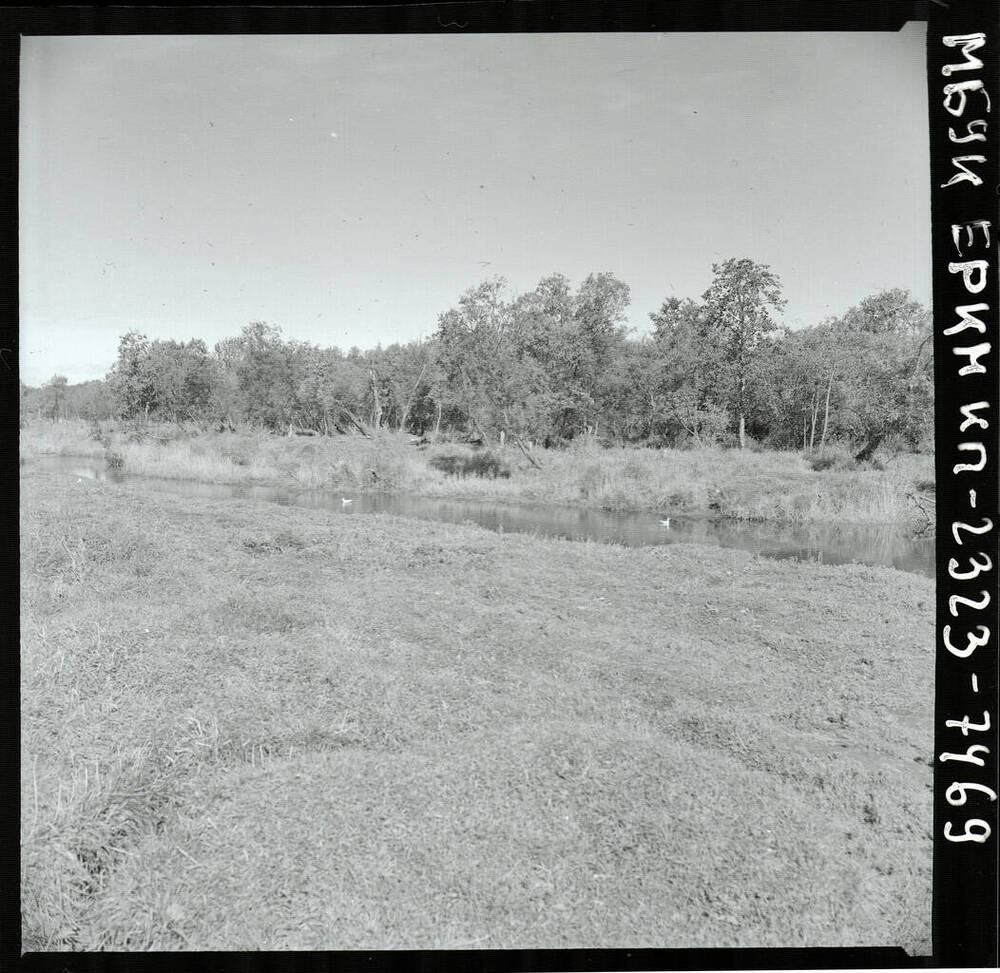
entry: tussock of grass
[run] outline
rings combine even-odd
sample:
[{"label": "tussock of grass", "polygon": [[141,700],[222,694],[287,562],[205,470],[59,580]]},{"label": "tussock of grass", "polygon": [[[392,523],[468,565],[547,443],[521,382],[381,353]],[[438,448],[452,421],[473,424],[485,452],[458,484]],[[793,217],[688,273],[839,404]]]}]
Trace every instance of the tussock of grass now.
[{"label": "tussock of grass", "polygon": [[[66,777],[38,779],[38,759],[24,772],[27,779],[22,789],[22,914],[37,917],[37,924],[26,924],[23,946],[26,951],[77,948],[103,948],[109,944],[101,930],[87,928],[86,917],[91,903],[100,896],[114,870],[123,863],[137,837],[156,828],[169,798],[166,776],[150,765],[148,747],[119,749],[101,758],[72,760]],[[44,875],[47,885],[37,881]]]},{"label": "tussock of grass", "polygon": [[689,544],[636,550],[529,538],[382,516],[325,518],[309,510],[154,495],[27,472],[22,477],[22,913],[26,949],[121,949],[890,945],[926,948],[930,906],[933,582],[886,569],[809,567]]}]

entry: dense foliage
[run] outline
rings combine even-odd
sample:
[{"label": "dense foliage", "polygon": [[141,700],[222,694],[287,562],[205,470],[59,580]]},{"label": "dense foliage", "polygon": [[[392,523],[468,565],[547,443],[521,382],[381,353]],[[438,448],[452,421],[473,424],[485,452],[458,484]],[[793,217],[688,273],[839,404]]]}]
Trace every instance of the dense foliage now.
[{"label": "dense foliage", "polygon": [[188,420],[224,428],[250,424],[274,430],[294,428],[325,433],[386,428],[419,434],[448,432],[484,440],[555,445],[586,433],[607,442],[659,445],[760,443],[779,448],[818,449],[833,441],[851,443],[867,456],[886,439],[911,448],[931,443],[933,392],[929,313],[903,290],[893,289],[866,298],[840,316],[794,331],[779,326],[772,315],[784,307],[779,278],[766,266],[744,258],[713,265],[713,282],[699,300],[668,297],[651,316],[652,334],[631,338],[625,325],[630,288],[610,273],[590,274],[575,291],[560,273],[543,278],[532,291],[513,295],[502,277],[472,287],[440,319],[431,339],[347,352],[284,338],[279,328],[257,321],[209,351],[203,341],[152,340],[134,331],[121,336],[117,361],[104,381],[72,386],[56,375],[39,390],[22,386],[22,413],[61,417]]}]

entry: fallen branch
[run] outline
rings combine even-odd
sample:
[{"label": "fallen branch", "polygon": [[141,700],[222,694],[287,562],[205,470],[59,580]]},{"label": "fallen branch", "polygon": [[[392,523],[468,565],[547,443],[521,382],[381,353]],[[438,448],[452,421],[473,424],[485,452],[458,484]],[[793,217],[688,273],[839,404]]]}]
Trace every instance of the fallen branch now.
[{"label": "fallen branch", "polygon": [[361,433],[365,438],[372,439],[372,436],[358,419],[354,415],[350,410],[343,406],[340,406],[340,410]]},{"label": "fallen branch", "polygon": [[535,459],[527,448],[523,444],[519,437],[513,437],[515,443],[523,454],[534,467],[539,470],[543,469],[542,465]]}]

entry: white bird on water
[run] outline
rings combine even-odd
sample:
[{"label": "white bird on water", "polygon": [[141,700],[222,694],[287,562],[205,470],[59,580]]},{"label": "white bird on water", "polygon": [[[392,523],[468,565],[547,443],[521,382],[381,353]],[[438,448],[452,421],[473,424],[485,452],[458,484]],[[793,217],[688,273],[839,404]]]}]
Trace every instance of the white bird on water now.
[{"label": "white bird on water", "polygon": [[343,506],[346,506],[353,502],[353,498],[342,498],[341,501]]},{"label": "white bird on water", "polygon": [[660,519],[660,525],[670,530],[671,522],[671,518]]}]

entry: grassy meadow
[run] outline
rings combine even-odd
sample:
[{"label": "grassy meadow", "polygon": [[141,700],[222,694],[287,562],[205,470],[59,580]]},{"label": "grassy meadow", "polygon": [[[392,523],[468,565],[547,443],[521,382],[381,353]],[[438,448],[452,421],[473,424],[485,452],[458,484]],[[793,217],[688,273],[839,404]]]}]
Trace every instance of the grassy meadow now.
[{"label": "grassy meadow", "polygon": [[[813,456],[790,452],[721,449],[605,449],[591,442],[578,442],[563,450],[534,450],[539,470],[515,446],[479,452],[466,445],[443,443],[414,447],[410,436],[381,432],[372,440],[360,436],[290,437],[252,431],[232,433],[200,432],[172,425],[154,426],[144,433],[107,428],[98,441],[83,420],[58,423],[34,422],[21,431],[21,456],[26,463],[36,455],[55,454],[103,457],[111,467],[133,474],[219,483],[274,485],[301,489],[346,491],[397,490],[428,496],[599,507],[610,510],[679,513],[711,511],[722,517],[744,520],[806,523],[903,524],[925,530],[933,495],[933,457],[925,455],[886,455],[859,469],[846,449],[833,448]],[[438,469],[451,457],[474,466],[485,459],[506,476],[455,476]]]},{"label": "grassy meadow", "polygon": [[[637,549],[549,540],[383,516],[343,517],[249,501],[192,500],[31,470],[30,449],[21,476],[22,923],[25,950],[485,948],[899,945],[928,953],[931,900],[933,581],[888,569],[810,565],[757,558],[740,551],[680,544]],[[373,467],[399,488],[495,490],[497,495],[574,502],[582,474],[593,468],[587,502],[665,504],[672,489],[698,492],[769,463],[776,478],[805,476],[795,457],[725,456],[723,472],[700,454],[573,454],[498,481],[432,479],[421,452],[398,444],[203,436],[176,443],[110,444],[136,473],[175,470],[204,476],[355,475]]]}]

